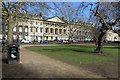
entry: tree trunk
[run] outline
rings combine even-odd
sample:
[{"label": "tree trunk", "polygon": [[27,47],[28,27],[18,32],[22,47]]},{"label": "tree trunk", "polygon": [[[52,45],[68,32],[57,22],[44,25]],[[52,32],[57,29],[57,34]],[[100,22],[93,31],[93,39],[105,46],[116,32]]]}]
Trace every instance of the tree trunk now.
[{"label": "tree trunk", "polygon": [[17,37],[16,41],[18,44],[19,40],[19,36],[17,32]]},{"label": "tree trunk", "polygon": [[19,28],[17,23],[16,29],[17,33],[16,34],[17,39],[16,40],[17,44],[19,41],[19,31],[18,27]]},{"label": "tree trunk", "polygon": [[7,35],[8,39],[7,37],[8,43],[8,44],[13,43],[13,28],[14,24],[13,26],[14,23],[12,23],[12,18],[13,20],[12,16],[9,15],[9,19],[8,26],[8,37]]},{"label": "tree trunk", "polygon": [[9,44],[13,42],[13,34],[11,26],[13,25],[9,25],[8,30],[8,42]]},{"label": "tree trunk", "polygon": [[103,38],[105,34],[105,32],[102,32],[102,30],[98,38],[97,47],[95,51],[95,53],[102,53],[103,40]]},{"label": "tree trunk", "polygon": [[69,45],[71,42],[72,37],[70,33],[68,40]]}]

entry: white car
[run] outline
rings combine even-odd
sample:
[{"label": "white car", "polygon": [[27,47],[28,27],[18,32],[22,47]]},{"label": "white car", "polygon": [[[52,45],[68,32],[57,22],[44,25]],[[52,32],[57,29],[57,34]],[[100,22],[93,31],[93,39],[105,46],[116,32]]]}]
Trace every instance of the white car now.
[{"label": "white car", "polygon": [[78,43],[78,41],[76,40],[71,41],[74,43]]},{"label": "white car", "polygon": [[8,41],[1,39],[0,39],[0,43],[2,44],[4,44]]},{"label": "white car", "polygon": [[20,41],[23,43],[30,43],[32,42],[28,40],[24,40],[24,39]]},{"label": "white car", "polygon": [[69,43],[68,40],[63,40],[62,43],[66,43],[65,44]]}]

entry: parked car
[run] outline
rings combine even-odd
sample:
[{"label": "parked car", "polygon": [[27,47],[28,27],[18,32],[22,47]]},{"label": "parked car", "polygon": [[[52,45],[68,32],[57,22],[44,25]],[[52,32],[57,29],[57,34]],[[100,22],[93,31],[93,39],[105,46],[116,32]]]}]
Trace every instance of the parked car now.
[{"label": "parked car", "polygon": [[70,42],[67,40],[63,40],[62,43],[67,44]]},{"label": "parked car", "polygon": [[84,43],[91,42],[90,40],[84,40]]},{"label": "parked car", "polygon": [[32,43],[39,43],[39,41],[37,40],[33,40]]},{"label": "parked car", "polygon": [[71,41],[74,43],[78,43],[80,41],[74,40]]},{"label": "parked car", "polygon": [[31,43],[31,41],[23,39],[22,41],[21,39],[21,43]]},{"label": "parked car", "polygon": [[1,39],[0,38],[0,43],[3,44],[7,43],[7,40]]},{"label": "parked car", "polygon": [[48,40],[41,40],[40,43],[48,43]]},{"label": "parked car", "polygon": [[57,40],[56,44],[57,43],[62,43],[64,41],[62,40]]},{"label": "parked car", "polygon": [[4,42],[2,41],[4,40],[0,39],[0,43]]}]

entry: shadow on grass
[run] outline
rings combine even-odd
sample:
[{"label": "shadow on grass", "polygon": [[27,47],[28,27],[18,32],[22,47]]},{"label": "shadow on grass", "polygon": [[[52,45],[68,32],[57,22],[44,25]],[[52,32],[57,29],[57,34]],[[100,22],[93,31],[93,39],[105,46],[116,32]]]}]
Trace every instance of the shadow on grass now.
[{"label": "shadow on grass", "polygon": [[45,51],[46,51],[50,52],[48,51],[53,52],[60,52],[58,51],[64,52],[71,51],[79,53],[80,52],[89,54],[94,52],[92,51],[81,49],[68,48],[48,48],[50,49],[46,48],[48,49],[41,49]]},{"label": "shadow on grass", "polygon": [[77,50],[73,49],[72,51],[77,52],[87,53],[88,54],[93,53],[93,51],[82,50],[82,49]]},{"label": "shadow on grass", "polygon": [[46,48],[48,49],[41,49],[47,51],[52,51],[50,52],[54,51],[52,52],[61,51],[69,51],[71,49],[69,48],[48,48],[50,49]]}]

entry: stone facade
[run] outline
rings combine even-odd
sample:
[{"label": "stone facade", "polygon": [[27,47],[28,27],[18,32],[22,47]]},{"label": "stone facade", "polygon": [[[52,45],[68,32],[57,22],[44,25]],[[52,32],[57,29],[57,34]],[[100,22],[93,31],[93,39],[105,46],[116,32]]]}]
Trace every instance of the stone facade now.
[{"label": "stone facade", "polygon": [[113,32],[112,30],[108,30],[106,34],[105,40],[108,41],[115,42],[116,41],[120,41],[120,38],[118,34]]},{"label": "stone facade", "polygon": [[[15,40],[19,39],[18,40],[26,39],[30,41],[34,41],[47,40],[51,41],[56,40],[68,40],[70,34],[69,32],[70,28],[69,27],[66,23],[66,22],[62,20],[62,19],[57,16],[54,17],[46,19],[41,18],[43,17],[39,18],[31,18],[23,19],[20,21],[18,23],[13,29],[13,39]],[[92,40],[92,37],[90,33],[90,30],[88,29],[82,28],[85,26],[77,25],[72,29],[76,29],[74,33],[72,33],[72,39],[83,41],[86,40]],[[71,26],[73,27],[72,24]],[[7,28],[6,31],[7,33]]]},{"label": "stone facade", "polygon": [[14,34],[14,37],[13,35],[14,40],[18,38],[17,35],[18,33],[19,39],[19,40],[24,39],[26,39],[32,41],[48,40],[63,39],[67,39],[67,25],[65,25],[65,23],[57,17],[53,17],[53,18],[45,20],[33,19],[28,20],[24,21],[26,20],[19,21],[18,25],[16,27],[15,26],[13,30]]}]

